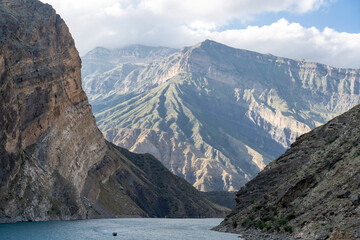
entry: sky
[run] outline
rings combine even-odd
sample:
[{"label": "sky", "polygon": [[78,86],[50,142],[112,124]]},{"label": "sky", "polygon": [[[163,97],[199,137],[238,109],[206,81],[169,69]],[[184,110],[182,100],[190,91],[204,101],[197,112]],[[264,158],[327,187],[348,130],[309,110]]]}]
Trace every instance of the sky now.
[{"label": "sky", "polygon": [[213,40],[234,47],[296,59],[304,59],[330,65],[335,67],[354,68],[360,68],[360,0],[207,0],[42,0],[42,2],[51,4],[66,22],[74,39],[81,56],[98,46],[109,48],[116,48],[134,44],[180,48],[194,45],[207,39]]}]

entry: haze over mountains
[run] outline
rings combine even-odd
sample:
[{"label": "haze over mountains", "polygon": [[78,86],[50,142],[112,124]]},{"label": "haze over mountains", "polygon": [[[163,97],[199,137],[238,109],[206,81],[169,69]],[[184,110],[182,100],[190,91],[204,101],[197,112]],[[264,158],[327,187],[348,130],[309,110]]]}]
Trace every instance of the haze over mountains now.
[{"label": "haze over mountains", "polygon": [[[136,45],[114,50],[98,48],[83,57],[83,86],[88,95],[99,127],[109,141],[138,153],[151,153],[173,172],[187,180],[201,191],[224,190],[237,190],[251,179],[271,161],[283,153],[298,136],[324,123],[360,102],[360,71],[356,69],[341,69],[302,60],[293,60],[229,47],[207,40],[192,47],[187,47],[178,51],[166,48],[153,48]],[[100,67],[93,67],[100,63]]]}]

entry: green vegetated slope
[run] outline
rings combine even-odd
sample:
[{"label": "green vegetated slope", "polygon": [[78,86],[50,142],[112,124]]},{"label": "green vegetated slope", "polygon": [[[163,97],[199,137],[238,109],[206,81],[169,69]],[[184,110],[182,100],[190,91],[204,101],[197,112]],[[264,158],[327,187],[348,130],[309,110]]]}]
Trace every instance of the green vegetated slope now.
[{"label": "green vegetated slope", "polygon": [[[150,152],[173,172],[179,176],[183,177],[201,191],[224,190],[237,190],[251,179],[271,161],[283,153],[297,137],[343,112],[359,102],[359,69],[341,69],[302,60],[292,60],[233,48],[208,40],[199,44],[146,64],[142,62],[142,67],[125,73],[122,69],[116,67],[108,71],[84,79],[84,85],[89,81],[95,86],[87,90],[99,127],[109,141],[138,153]],[[118,79],[121,84],[112,87],[111,91],[104,91],[102,95],[92,94],[107,79]],[[126,77],[117,78],[121,74]]]},{"label": "green vegetated slope", "polygon": [[247,232],[251,229],[257,229],[265,233],[287,233],[294,236],[309,239],[358,239],[360,235],[360,144],[360,104],[349,111],[335,118],[324,125],[298,138],[284,154],[270,164],[251,181],[244,186],[237,194],[237,206],[216,229],[224,231]]}]

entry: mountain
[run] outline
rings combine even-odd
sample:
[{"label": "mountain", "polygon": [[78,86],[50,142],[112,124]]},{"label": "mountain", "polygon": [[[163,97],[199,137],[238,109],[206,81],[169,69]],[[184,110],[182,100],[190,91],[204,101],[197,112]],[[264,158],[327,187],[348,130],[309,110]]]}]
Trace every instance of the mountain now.
[{"label": "mountain", "polygon": [[230,209],[232,209],[236,207],[236,200],[235,202],[237,192],[219,191],[211,191],[209,192],[201,192],[202,196],[203,195],[212,202],[217,204],[221,206],[224,206]]},{"label": "mountain", "polygon": [[184,180],[171,174],[159,161],[149,154],[142,155],[132,154],[105,141],[97,126],[86,96],[81,86],[81,61],[67,26],[51,6],[35,0],[0,0],[0,119],[0,222],[29,221],[113,217],[126,215],[159,217],[212,216],[223,214],[225,209],[217,206],[206,199]]},{"label": "mountain", "polygon": [[99,212],[101,217],[141,216],[144,217],[214,217],[223,216],[230,211],[220,202],[218,205],[210,201],[183,179],[174,175],[156,159],[151,154],[135,154],[111,144],[107,143],[109,149],[102,161],[94,165],[89,171],[89,175],[82,191],[85,204],[91,208],[88,212],[90,218],[99,218]]},{"label": "mountain", "polygon": [[120,64],[146,64],[170,55],[178,51],[179,50],[171,48],[163,47],[152,47],[141,45],[131,45],[122,48],[114,49],[110,50],[102,47],[98,47],[91,51],[86,54],[82,59],[84,65],[82,69],[82,76],[85,77],[96,72],[98,73],[102,73],[112,69]]},{"label": "mountain", "polygon": [[[117,145],[138,153],[151,153],[175,174],[184,178],[200,191],[238,190],[269,163],[284,152],[297,137],[324,123],[360,102],[360,71],[356,69],[341,69],[302,60],[293,60],[229,47],[213,41],[207,40],[192,47],[187,47],[167,57],[163,57],[133,70],[120,65],[104,73],[95,74],[83,80],[86,87],[89,80],[94,85],[92,89],[102,89],[102,96],[87,89],[99,128],[108,140]],[[119,82],[109,89],[102,87],[109,79]]]},{"label": "mountain", "polygon": [[159,60],[172,54],[179,50],[163,47],[151,47],[140,45],[132,45],[125,47],[111,50],[104,48],[98,47],[88,53],[82,57],[83,68],[82,66],[83,87],[91,99],[99,97],[103,97],[110,92],[118,91],[121,89],[134,89],[133,84],[135,83],[130,84],[131,80],[137,77],[138,74],[150,63]]},{"label": "mountain", "polygon": [[[335,118],[324,125],[298,138],[284,154],[270,164],[251,181],[244,186],[237,194],[237,206],[225,219],[217,229],[224,231],[245,232],[246,237],[250,229],[257,229],[261,231],[254,239],[273,239],[275,232],[286,232],[294,237],[312,239],[360,239],[360,233],[360,127],[359,123],[360,115],[360,104],[349,111]],[[290,239],[289,236],[279,239]],[[272,234],[266,238],[267,233]]]}]

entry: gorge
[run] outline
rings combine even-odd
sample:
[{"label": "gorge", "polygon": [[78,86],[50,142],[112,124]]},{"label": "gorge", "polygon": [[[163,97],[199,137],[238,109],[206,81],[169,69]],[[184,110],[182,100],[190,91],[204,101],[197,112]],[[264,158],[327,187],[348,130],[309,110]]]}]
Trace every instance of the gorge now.
[{"label": "gorge", "polygon": [[86,96],[81,85],[81,61],[68,28],[64,22],[51,6],[36,0],[0,0],[0,97],[0,133],[0,222],[59,220],[127,216],[158,217],[184,217],[217,216],[222,215],[228,210],[210,202],[184,180],[171,174],[159,161],[149,154],[142,155],[134,154],[106,142],[97,127]]}]

